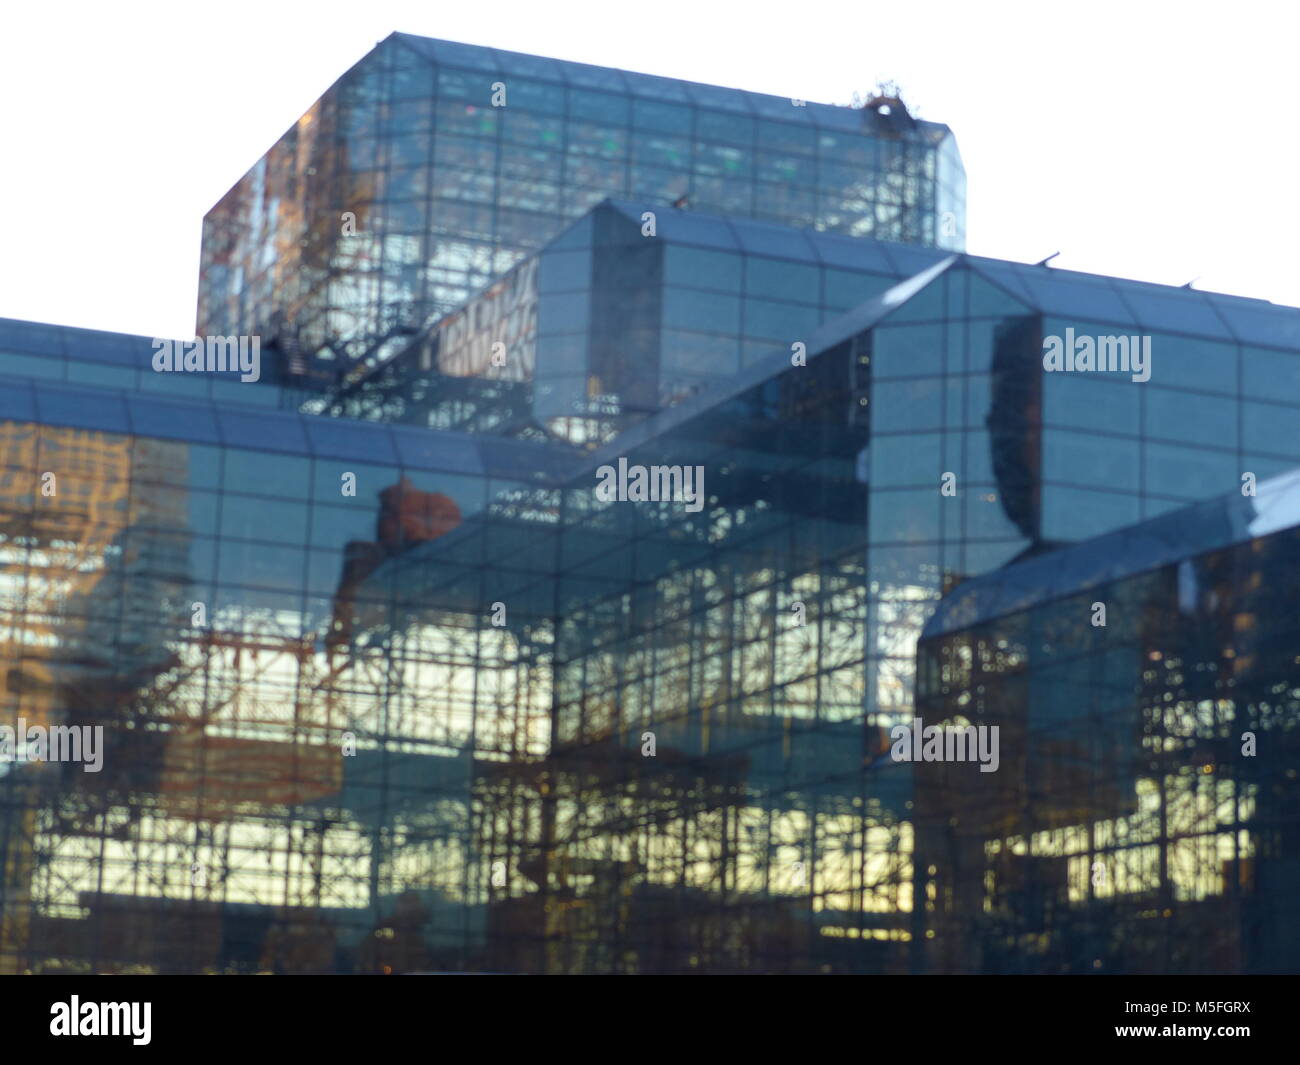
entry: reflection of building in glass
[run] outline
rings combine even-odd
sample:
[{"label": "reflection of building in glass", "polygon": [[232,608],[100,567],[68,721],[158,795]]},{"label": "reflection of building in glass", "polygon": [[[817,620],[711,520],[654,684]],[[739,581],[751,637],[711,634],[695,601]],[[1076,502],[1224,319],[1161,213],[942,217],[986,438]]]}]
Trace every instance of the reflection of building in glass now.
[{"label": "reflection of building in glass", "polygon": [[199,333],[260,334],[278,339],[290,375],[346,369],[354,360],[407,345],[411,333],[452,310],[609,195],[666,205],[684,200],[701,210],[838,233],[961,249],[965,230],[965,173],[949,127],[912,118],[896,99],[890,106],[835,107],[397,33],[388,37],[338,81],[208,214],[204,227]]},{"label": "reflection of building in glass", "polygon": [[[339,415],[517,436],[555,435],[588,446],[612,438],[618,431],[774,354],[792,355],[822,324],[946,257],[942,251],[794,229],[760,221],[612,200],[603,202],[542,249],[385,362],[358,366],[328,400],[314,400],[309,407]],[[642,217],[654,211],[654,239],[644,235]]]},{"label": "reflection of building in glass", "polygon": [[[122,468],[121,499],[159,498],[156,517],[127,513],[96,541],[69,501],[44,539],[112,545],[144,523],[170,537],[181,521],[189,568],[158,564],[192,582],[166,595],[207,604],[206,625],[180,615],[152,638],[167,654],[141,656],[119,642],[113,704],[149,728],[121,729],[106,787],[71,772],[58,793],[30,792],[17,772],[0,779],[6,883],[5,965],[16,969],[400,971],[406,966],[542,971],[837,970],[1088,967],[1263,968],[1276,964],[1254,947],[1160,947],[1160,921],[1181,929],[1183,894],[1218,906],[1226,859],[1272,877],[1259,855],[1276,843],[1243,826],[1230,855],[1220,840],[1168,848],[1157,928],[1120,961],[1077,931],[1078,832],[1145,833],[1174,799],[1173,770],[1134,766],[1127,732],[1095,737],[1074,727],[1069,701],[1025,699],[1026,726],[1007,729],[1000,772],[974,780],[890,761],[888,728],[912,716],[917,639],[943,593],[1011,561],[1162,515],[1249,471],[1264,479],[1300,462],[1293,388],[1298,312],[1258,302],[926,252],[916,274],[807,332],[806,366],[775,348],[684,399],[573,446],[543,432],[462,432],[367,409],[365,420],[121,391],[99,409],[70,401],[68,383],[10,379],[8,433],[60,432],[83,453],[147,454],[148,463]],[[1023,937],[981,930],[978,943],[925,910],[958,860],[961,891],[994,890],[965,876],[977,857],[1023,910],[1061,867],[1069,889]],[[1042,372],[1040,337],[1069,329],[1154,336],[1152,378]],[[602,501],[595,495],[596,469],[623,456],[631,463],[704,466],[706,507]],[[935,812],[1011,785],[1021,774],[1042,820],[1012,820],[936,856]],[[86,714],[99,697],[68,685],[49,689],[50,713]],[[1106,869],[1115,887],[1151,877],[1147,851]],[[1178,793],[1179,817],[1201,817],[1206,782]],[[38,500],[15,490],[11,521],[30,521]],[[1110,692],[1129,732],[1146,711]],[[49,639],[74,648],[83,630],[59,622]],[[113,581],[148,582],[147,567],[117,566]],[[3,347],[22,351],[32,334],[4,326]],[[1204,776],[1246,782],[1247,766]],[[956,495],[939,492],[945,472],[957,473]],[[962,893],[944,913],[982,904]],[[538,322],[552,312],[539,285]],[[1025,761],[1044,742],[1047,761]]]},{"label": "reflection of building in glass", "polygon": [[[32,766],[0,773],[0,967],[23,971],[402,972],[420,968],[552,972],[1278,969],[1298,958],[1285,896],[1296,784],[1285,768],[1293,631],[1267,595],[1288,584],[1274,548],[1288,534],[1260,528],[1154,562],[1124,529],[1174,511],[1173,528],[1216,525],[1178,508],[1300,466],[1300,309],[949,253],[935,217],[960,190],[949,133],[899,114],[820,107],[395,35],[348,75],[207,219],[203,328],[224,334],[275,327],[289,379],[242,385],[218,375],[151,374],[147,339],[0,321],[0,588],[5,716],[106,722],[109,754],[102,774]],[[999,772],[893,762],[888,730],[935,705],[935,723],[974,711],[931,648],[1093,591],[1068,546],[1084,543],[1116,563],[1108,643],[1085,679],[1053,674],[1041,645],[981,667],[1008,707]],[[704,507],[598,499],[598,469],[617,463],[703,468]],[[1150,377],[1043,370],[1044,337],[1148,338]],[[969,618],[953,612],[990,577],[1032,573],[1031,595]],[[1196,570],[1206,551],[1258,552],[1261,569]],[[1248,718],[1262,745],[1250,761],[1222,733]],[[505,80],[508,107],[475,102],[483,80]],[[1252,703],[1219,690],[1230,663]],[[1190,620],[1155,624],[1174,600]],[[70,488],[40,496],[45,470]],[[1195,721],[1156,711],[1188,702]]]},{"label": "reflection of building in glass", "polygon": [[[920,642],[917,711],[925,721],[997,724],[1005,753],[1000,771],[982,779],[967,766],[921,765],[915,771],[916,879],[927,901],[914,915],[919,967],[945,970],[1043,972],[1292,971],[1300,948],[1297,774],[1300,707],[1295,680],[1300,647],[1295,601],[1300,582],[1300,474],[1260,483],[1257,498],[1234,494],[1177,511],[961,584],[944,601]],[[1093,624],[1098,602],[1106,607],[1105,626]]]},{"label": "reflection of building in glass", "polygon": [[[0,853],[4,877],[0,957],[6,970],[242,970],[315,971],[403,965],[417,954],[376,950],[366,937],[434,913],[442,926],[418,934],[459,947],[476,924],[479,872],[468,833],[473,760],[541,756],[549,733],[543,680],[519,598],[509,599],[520,636],[482,621],[484,509],[490,482],[508,503],[553,460],[530,461],[532,446],[507,443],[488,456],[472,439],[337,422],[319,439],[301,415],[108,392],[98,409],[74,402],[64,384],[8,379],[11,408],[74,425],[5,420],[4,522],[7,647],[5,724],[55,721],[104,725],[107,751],[102,772],[86,775],[76,766],[24,765],[0,774]],[[459,531],[459,556],[438,569],[457,589],[429,603],[402,591],[391,568],[411,550]],[[351,634],[344,647],[330,630],[339,608],[338,581],[349,553],[371,537],[385,550],[349,584]],[[41,469],[57,472],[58,494],[41,497]],[[355,498],[339,491],[344,471],[359,479]],[[357,753],[342,757],[345,733]]]},{"label": "reflection of building in glass", "polygon": [[[171,664],[167,642],[178,629],[188,586],[185,501],[159,482],[164,470],[185,473],[185,447],[90,430],[10,421],[0,426],[5,466],[0,476],[0,586],[3,590],[3,705],[0,726],[103,727],[103,765],[93,777],[84,774],[79,765],[0,764],[0,787],[22,797],[22,806],[9,824],[11,849],[5,864],[5,908],[0,936],[6,943],[23,942],[31,931],[31,898],[51,886],[50,839],[35,839],[53,823],[69,834],[95,834],[95,816],[84,790],[128,792],[137,781],[122,778],[120,752],[137,761],[141,750],[132,746],[130,730],[142,725],[128,691],[149,683]],[[90,871],[62,872],[74,881]],[[113,419],[110,403],[97,420]],[[0,956],[0,969],[9,970],[9,958]]]}]

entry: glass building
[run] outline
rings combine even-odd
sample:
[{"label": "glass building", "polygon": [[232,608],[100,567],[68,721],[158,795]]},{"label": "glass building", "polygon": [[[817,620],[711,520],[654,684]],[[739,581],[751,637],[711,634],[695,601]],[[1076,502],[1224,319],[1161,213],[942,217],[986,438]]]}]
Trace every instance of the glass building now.
[{"label": "glass building", "polygon": [[1001,729],[1002,763],[996,774],[960,773],[969,766],[917,764],[914,779],[915,882],[927,901],[913,913],[918,968],[967,972],[1293,972],[1300,953],[1300,813],[1296,778],[1300,761],[1300,628],[1294,607],[1300,583],[1300,472],[1258,483],[1257,494],[1230,493],[968,581],[950,592],[928,623],[919,649],[917,712],[926,723],[995,724]]},{"label": "glass building", "polygon": [[[154,371],[154,340],[0,320],[0,733],[102,728],[101,764],[0,758],[0,972],[875,972],[1275,970],[1298,964],[1290,840],[1295,828],[1291,622],[1289,493],[1270,481],[1300,465],[1300,308],[964,255],[962,169],[950,132],[878,97],[863,109],[830,107],[394,34],[346,74],[205,220],[199,330],[207,338],[261,337],[261,376]],[[1007,731],[999,772],[894,761],[890,731],[919,714],[950,722],[997,717]],[[1110,605],[1107,629],[1076,616],[1082,602]],[[1257,755],[1239,755],[1238,730],[1256,735]]]},{"label": "glass building", "polygon": [[899,100],[873,97],[863,108],[837,107],[394,33],[342,77],[209,213],[204,222],[198,332],[202,335],[262,335],[280,351],[283,375],[328,381],[360,359],[387,355],[542,246],[603,199],[612,196],[767,220],[801,228],[954,249],[964,247],[965,175],[953,136],[945,125],[913,119]]},{"label": "glass building", "polygon": [[[1004,784],[955,777],[942,786],[890,755],[889,729],[913,716],[918,638],[944,595],[1010,562],[1104,534],[1300,464],[1300,311],[1248,300],[948,254],[808,332],[803,363],[775,341],[692,394],[603,436],[570,441],[540,420],[530,433],[370,411],[364,419],[229,402],[206,380],[185,396],[147,392],[149,346],[136,339],[0,322],[5,477],[0,492],[0,605],[5,621],[4,720],[105,726],[104,768],[32,763],[0,768],[1,963],[20,971],[780,971],[893,972],[1140,965],[1197,968],[1207,955],[1101,953],[1095,941],[1038,927],[982,947],[938,918],[949,858],[935,859],[934,813]],[[1067,810],[968,844],[1076,859],[1079,825],[1128,816],[1122,796],[1072,808],[1078,777],[1046,775],[1032,807]],[[1045,341],[1070,334],[1150,338],[1148,373],[1045,370]],[[604,466],[699,469],[698,496],[618,501],[597,492]],[[1165,892],[1220,883],[1226,851],[1219,842],[1169,852]],[[744,285],[756,258],[732,251],[681,277],[706,291],[735,259]],[[86,389],[79,367],[134,359],[143,374]],[[1036,718],[1003,749],[1008,782],[1022,768]],[[1184,912],[1169,905],[1140,919],[1174,939]],[[1282,961],[1295,956],[1267,907],[1255,911]],[[1268,968],[1267,954],[1223,954],[1225,968]],[[542,356],[549,291],[538,291],[538,367]],[[1295,796],[1283,771],[1279,804]],[[595,314],[585,350],[598,351]]]},{"label": "glass building", "polygon": [[[862,459],[868,494],[869,648],[867,711],[900,719],[910,714],[915,640],[935,601],[954,584],[1029,552],[1088,538],[1238,486],[1244,471],[1268,478],[1300,462],[1297,311],[1257,301],[970,257],[954,258],[853,342],[870,365],[869,390],[856,399],[870,425],[870,445]],[[1045,370],[1049,343],[1088,336],[1099,349],[1119,337],[1148,350],[1145,381],[1132,371]]]}]

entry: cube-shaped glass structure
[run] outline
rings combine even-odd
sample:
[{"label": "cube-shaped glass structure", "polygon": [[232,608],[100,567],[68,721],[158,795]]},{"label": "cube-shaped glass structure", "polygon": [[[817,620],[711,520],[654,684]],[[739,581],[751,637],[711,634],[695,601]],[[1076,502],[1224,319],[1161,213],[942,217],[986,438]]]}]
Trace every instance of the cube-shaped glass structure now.
[{"label": "cube-shaped glass structure", "polygon": [[342,77],[207,215],[204,225],[198,325],[199,335],[260,334],[278,342],[288,374],[327,380],[360,359],[387,353],[539,248],[604,198],[615,196],[776,222],[812,230],[960,249],[965,231],[965,175],[952,133],[942,124],[913,119],[901,105],[837,107],[394,33]]}]

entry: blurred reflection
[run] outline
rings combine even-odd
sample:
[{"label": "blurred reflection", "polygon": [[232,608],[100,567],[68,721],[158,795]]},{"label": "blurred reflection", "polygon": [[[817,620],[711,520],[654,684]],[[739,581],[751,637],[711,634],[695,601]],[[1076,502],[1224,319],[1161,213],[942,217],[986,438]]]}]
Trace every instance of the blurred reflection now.
[{"label": "blurred reflection", "polygon": [[352,636],[354,616],[354,602],[358,588],[386,561],[399,555],[414,545],[437,539],[461,525],[461,512],[454,500],[440,492],[425,492],[416,488],[405,476],[397,484],[381,490],[375,541],[351,541],[345,546],[343,569],[334,598],[333,619],[326,641],[331,646],[349,643]]}]

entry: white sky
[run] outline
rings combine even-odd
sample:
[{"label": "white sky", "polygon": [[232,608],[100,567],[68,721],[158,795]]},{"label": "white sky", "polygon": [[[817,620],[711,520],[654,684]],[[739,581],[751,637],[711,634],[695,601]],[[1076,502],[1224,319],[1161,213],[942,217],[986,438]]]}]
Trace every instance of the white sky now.
[{"label": "white sky", "polygon": [[339,75],[393,29],[836,104],[891,77],[920,116],[954,128],[968,173],[968,251],[1029,262],[1061,250],[1053,265],[1179,285],[1199,275],[1198,287],[1300,305],[1300,270],[1290,257],[1298,239],[1300,59],[1300,8],[1286,0],[1231,3],[963,2],[883,5],[866,0],[598,0],[430,0],[89,2],[9,0],[0,12],[0,316],[162,336],[193,335],[202,215]]}]

